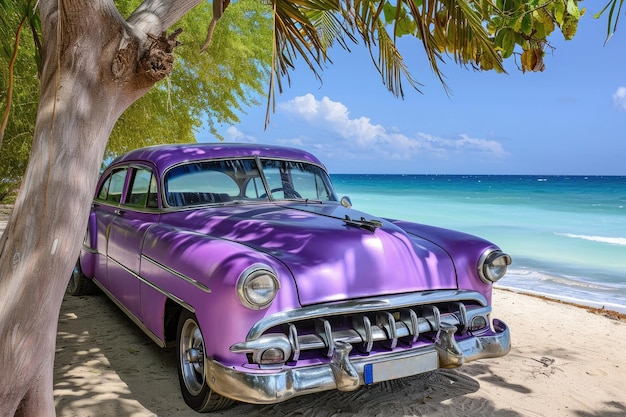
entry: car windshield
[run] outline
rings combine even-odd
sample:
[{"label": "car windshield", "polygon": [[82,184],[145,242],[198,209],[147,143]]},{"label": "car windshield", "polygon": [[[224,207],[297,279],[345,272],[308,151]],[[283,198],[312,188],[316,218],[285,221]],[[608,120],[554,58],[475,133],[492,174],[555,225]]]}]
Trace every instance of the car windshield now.
[{"label": "car windshield", "polygon": [[167,172],[164,179],[165,199],[169,206],[178,207],[233,202],[291,200],[337,201],[327,173],[319,166],[305,162],[268,159],[259,159],[261,170],[256,159],[238,159],[230,160],[191,162],[174,167]]}]

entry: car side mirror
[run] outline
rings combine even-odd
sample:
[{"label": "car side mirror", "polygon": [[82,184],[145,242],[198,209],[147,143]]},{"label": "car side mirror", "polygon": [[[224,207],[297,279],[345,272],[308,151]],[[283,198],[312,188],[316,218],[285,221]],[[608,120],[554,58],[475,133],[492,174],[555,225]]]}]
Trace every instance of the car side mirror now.
[{"label": "car side mirror", "polygon": [[347,196],[343,196],[340,201],[341,205],[347,208],[351,208],[352,206],[352,204],[350,198]]}]

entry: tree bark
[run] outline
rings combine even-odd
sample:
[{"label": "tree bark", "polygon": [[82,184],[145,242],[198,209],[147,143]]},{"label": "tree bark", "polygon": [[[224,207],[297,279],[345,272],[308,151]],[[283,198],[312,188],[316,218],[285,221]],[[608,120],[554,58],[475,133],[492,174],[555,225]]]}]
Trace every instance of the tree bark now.
[{"label": "tree bark", "polygon": [[53,373],[57,321],[64,292],[83,239],[91,201],[108,136],[122,112],[171,70],[173,39],[158,39],[163,32],[201,0],[150,0],[145,2],[126,23],[111,0],[42,0],[39,5],[44,41],[40,100],[30,161],[12,214],[0,242],[0,406],[1,416],[54,416]]}]

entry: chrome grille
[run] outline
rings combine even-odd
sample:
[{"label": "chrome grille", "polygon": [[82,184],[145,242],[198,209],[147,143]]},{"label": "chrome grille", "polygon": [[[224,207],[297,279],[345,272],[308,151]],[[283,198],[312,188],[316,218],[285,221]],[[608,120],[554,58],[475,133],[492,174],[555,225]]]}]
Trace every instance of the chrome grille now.
[{"label": "chrome grille", "polygon": [[[282,313],[266,318],[250,331],[247,341],[232,346],[231,351],[249,354],[251,363],[262,363],[261,357],[263,351],[273,348],[284,350],[285,362],[296,362],[306,354],[308,358],[317,355],[332,358],[337,341],[348,343],[353,347],[353,354],[364,354],[400,348],[408,348],[417,343],[433,343],[442,324],[446,327],[453,326],[457,328],[456,333],[461,336],[469,330],[480,330],[471,328],[472,320],[479,316],[485,320],[478,320],[488,326],[491,308],[479,293],[459,291],[444,291],[449,297],[442,297],[441,292],[434,293],[420,301],[436,301],[436,303],[411,304],[406,295],[391,297],[384,299],[354,301],[300,309],[295,311]],[[412,301],[416,302],[414,294]]]},{"label": "chrome grille", "polygon": [[[393,312],[389,311],[380,311],[373,314],[356,314],[343,317],[317,318],[313,319],[309,322],[304,321],[287,324],[283,326],[291,344],[293,355],[292,360],[297,360],[300,356],[301,352],[318,350],[326,357],[332,357],[336,340],[351,344],[355,350],[361,353],[370,353],[376,344],[389,350],[395,349],[400,343],[406,346],[410,346],[419,341],[420,336],[432,341],[440,327],[442,322],[457,327],[461,333],[467,330],[467,307],[461,303],[456,303],[454,312],[442,313],[437,306],[426,306],[420,308],[420,314],[413,308],[404,308]],[[482,306],[479,311],[475,308],[470,310],[473,315],[479,314],[484,315],[490,313]],[[350,323],[350,327],[345,329],[345,323]],[[269,335],[275,336],[270,331]]]}]

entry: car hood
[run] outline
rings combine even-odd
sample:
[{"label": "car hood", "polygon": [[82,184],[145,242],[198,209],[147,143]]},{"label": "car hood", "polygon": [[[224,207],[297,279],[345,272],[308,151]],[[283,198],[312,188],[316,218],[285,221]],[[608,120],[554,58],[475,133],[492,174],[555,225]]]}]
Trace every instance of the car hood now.
[{"label": "car hood", "polygon": [[457,283],[454,265],[448,254],[440,247],[423,238],[410,236],[397,226],[385,220],[334,204],[265,204],[261,205],[220,208],[213,208],[186,213],[184,227],[193,229],[197,232],[237,242],[264,252],[276,258],[289,268],[295,280],[301,306],[331,301],[416,291],[442,289],[457,289]]}]

